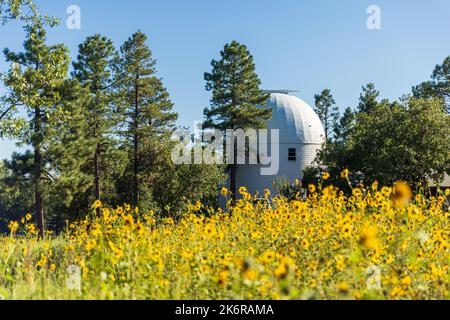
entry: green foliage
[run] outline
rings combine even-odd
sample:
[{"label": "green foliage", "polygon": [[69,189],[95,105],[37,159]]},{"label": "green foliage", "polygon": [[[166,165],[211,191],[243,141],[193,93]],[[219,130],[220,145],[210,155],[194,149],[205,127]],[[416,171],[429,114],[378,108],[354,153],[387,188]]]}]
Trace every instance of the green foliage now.
[{"label": "green foliage", "polygon": [[[316,162],[325,164],[328,166],[328,170],[334,170],[338,171],[337,176],[339,177],[340,171],[347,167],[352,160],[351,146],[350,139],[355,126],[356,116],[357,113],[353,111],[350,107],[347,107],[337,123],[335,123],[334,132],[334,136],[319,152]],[[319,174],[317,171],[315,174]]]},{"label": "green foliage", "polygon": [[10,160],[3,160],[0,164],[0,232],[5,232],[7,231],[6,227],[11,220],[17,220],[25,214],[23,213],[31,212],[33,205],[33,179],[32,175],[33,171],[33,154],[29,151],[22,154],[16,153],[13,154]]},{"label": "green foliage", "polygon": [[66,219],[71,220],[80,217],[90,205],[92,182],[92,174],[86,170],[95,147],[91,142],[88,125],[85,114],[87,108],[91,101],[90,96],[87,89],[83,89],[76,80],[67,80],[61,88],[60,93],[62,98],[61,105],[64,112],[53,124],[51,138],[48,149],[47,157],[52,175],[52,187],[49,193],[47,203],[52,216],[51,223],[56,229],[60,229],[64,224]]},{"label": "green foliage", "polygon": [[[60,88],[64,83],[68,73],[69,63],[69,56],[67,48],[63,45],[47,46],[46,41],[46,33],[44,27],[39,21],[25,27],[27,36],[24,45],[24,52],[14,53],[7,49],[3,50],[7,61],[11,63],[11,68],[3,79],[4,84],[10,89],[9,95],[4,99],[4,103],[1,107],[2,123],[2,136],[11,135],[18,140],[19,144],[32,146],[34,151],[33,174],[33,185],[35,193],[35,213],[39,230],[43,233],[45,227],[43,195],[47,180],[51,180],[51,174],[47,167],[46,148],[51,137],[51,130],[54,120],[59,118],[63,111],[60,105],[61,98],[60,93]],[[25,119],[22,114],[26,115]]]},{"label": "green foliage", "polygon": [[0,0],[0,23],[4,24],[11,20],[20,20],[30,24],[37,23],[44,23],[50,26],[54,26],[58,24],[59,20],[53,17],[46,15],[42,15],[39,11],[33,0]]},{"label": "green foliage", "polygon": [[[143,173],[141,182],[140,193],[140,208],[145,211],[152,209],[161,215],[166,216],[178,217],[182,212],[186,212],[188,205],[200,201],[207,206],[217,207],[219,185],[225,181],[225,167],[221,165],[188,164],[174,165],[171,159],[171,153],[177,141],[171,140],[169,136],[161,136],[160,139],[150,140],[151,146],[144,146],[144,150],[150,150],[146,157],[146,161],[151,164]],[[118,194],[120,200],[128,197],[130,190],[129,180],[120,179],[119,182],[119,189]]]},{"label": "green foliage", "polygon": [[122,128],[121,135],[123,139],[123,147],[126,151],[128,157],[126,170],[123,178],[128,187],[123,200],[128,203],[138,206],[147,201],[141,197],[143,193],[142,189],[150,189],[152,184],[150,177],[155,169],[154,167],[160,152],[157,147],[159,141],[164,140],[166,136],[170,135],[178,115],[172,111],[173,105],[161,79],[156,76],[155,61],[152,56],[152,52],[146,44],[147,38],[142,32],[138,31],[124,43],[120,51],[121,55],[119,65],[118,79],[119,95],[122,100],[119,110],[122,116],[120,124]]},{"label": "green foliage", "polygon": [[450,56],[448,56],[441,65],[437,65],[434,70],[430,81],[425,82],[413,88],[413,93],[416,98],[429,98],[436,97],[442,99],[443,104],[446,111],[450,114]]},{"label": "green foliage", "polygon": [[[61,97],[60,105],[61,109],[57,116],[51,118],[51,124],[47,128],[44,149],[45,161],[42,173],[42,190],[44,197],[46,224],[51,230],[60,230],[64,227],[66,219],[72,220],[81,216],[90,204],[86,196],[86,191],[90,181],[82,169],[84,158],[90,149],[84,134],[83,126],[85,125],[83,111],[88,96],[76,81],[67,80],[58,91]],[[3,175],[3,181],[7,185],[6,189],[2,188],[5,197],[12,197],[11,201],[0,200],[0,205],[4,206],[3,212],[8,212],[9,219],[15,219],[20,214],[33,211],[33,196],[34,153],[27,151],[22,154],[14,154],[11,160],[5,161],[5,166],[8,170]],[[17,194],[13,192],[17,188]],[[26,201],[22,198],[26,196]]]},{"label": "green foliage", "polygon": [[[234,41],[226,45],[221,53],[221,59],[212,61],[212,72],[204,75],[206,82],[206,90],[212,92],[211,107],[204,110],[205,122],[204,124],[205,128],[214,128],[223,131],[241,129],[245,130],[250,128],[255,129],[265,128],[267,120],[273,115],[271,109],[259,108],[258,106],[264,105],[269,98],[269,94],[264,93],[260,88],[261,83],[256,73],[253,58],[246,46]],[[234,164],[229,166],[231,192],[233,197],[237,195],[236,176],[236,165]]]},{"label": "green foliage", "polygon": [[363,92],[361,93],[358,108],[357,107],[358,112],[368,112],[376,107],[378,104],[377,100],[379,96],[379,92],[375,87],[374,83],[370,83],[363,87]]},{"label": "green foliage", "polygon": [[391,183],[401,179],[412,183],[430,178],[437,182],[442,180],[444,172],[450,170],[450,143],[448,136],[450,129],[450,119],[442,112],[439,101],[433,100],[420,100],[410,99],[401,103],[381,103],[370,112],[360,114],[352,137],[354,160],[352,164],[354,168],[365,173],[369,179],[376,178],[382,183]]},{"label": "green foliage", "polygon": [[123,169],[123,153],[118,147],[118,142],[115,136],[116,128],[120,120],[119,115],[114,106],[117,105],[117,96],[115,90],[115,70],[118,59],[118,54],[111,40],[98,34],[87,38],[79,47],[79,53],[76,60],[73,64],[74,70],[72,74],[89,92],[90,102],[84,112],[89,143],[94,146],[92,154],[85,160],[84,173],[92,175],[91,200],[104,198],[102,196],[114,193],[113,177],[120,175]]},{"label": "green foliage", "polygon": [[194,204],[199,201],[207,207],[218,207],[218,201],[219,185],[225,181],[225,166],[219,165],[191,164],[174,165],[170,160],[170,153],[166,153],[167,161],[163,162],[162,170],[158,174],[158,183],[153,186],[153,198],[163,213],[173,216],[177,216],[187,210],[187,205],[191,203]]},{"label": "green foliage", "polygon": [[349,137],[354,124],[355,118],[355,112],[349,107],[347,108],[346,108],[344,112],[337,122],[335,123],[334,130],[334,141],[344,143],[349,140],[348,139]]},{"label": "green foliage", "polygon": [[[303,199],[306,195],[306,191],[302,186],[301,184],[293,184],[285,177],[277,177],[273,182],[274,189],[276,190],[277,194],[290,200],[290,201]],[[307,170],[304,174],[308,174]]]},{"label": "green foliage", "polygon": [[319,95],[315,95],[315,111],[319,117],[324,127],[325,133],[325,137],[327,141],[332,135],[333,129],[336,125],[339,120],[340,115],[339,110],[331,93],[330,89],[325,89]]},{"label": "green foliage", "polygon": [[374,103],[375,94],[363,94],[359,110],[367,110],[354,113],[348,111],[342,119],[339,130],[340,134],[334,143],[327,145],[320,155],[320,160],[329,167],[341,170],[347,166],[351,171],[363,174],[365,182],[377,180],[384,184],[391,184],[398,180],[402,180],[412,183],[431,180],[438,182],[442,181],[445,172],[450,172],[450,143],[448,136],[450,129],[450,120],[442,109],[442,105],[440,99],[422,99],[406,98],[399,102],[391,102],[384,100],[379,103]]},{"label": "green foliage", "polygon": [[[35,112],[37,108],[41,109],[42,114],[47,119],[51,119],[51,116],[59,112],[58,103],[60,99],[58,90],[64,81],[68,73],[69,61],[68,51],[66,47],[62,45],[46,46],[46,34],[45,30],[41,24],[33,24],[35,25],[25,27],[27,38],[24,44],[24,52],[18,53],[11,52],[8,48],[3,51],[7,61],[12,64],[9,71],[2,79],[5,85],[12,90],[11,94],[7,96],[2,107],[1,113],[3,116],[0,120],[11,119],[17,115],[18,107],[25,106],[27,114],[32,116]],[[20,129],[26,130],[30,128],[19,128],[19,130],[15,129],[11,132],[21,132],[20,136],[23,137],[23,143],[29,143],[32,139],[30,135]]]},{"label": "green foliage", "polygon": [[34,149],[21,154],[14,154],[11,160],[5,161],[0,165],[0,227],[4,228],[7,222],[35,209],[37,221],[44,216],[44,205],[47,226],[54,230],[63,230],[67,220],[72,221],[83,216],[94,200],[99,199],[118,205],[132,201],[138,204],[142,210],[154,210],[161,214],[176,215],[186,209],[190,202],[202,201],[206,205],[217,206],[217,187],[223,180],[224,168],[220,166],[186,165],[176,166],[171,162],[171,153],[175,143],[171,138],[177,116],[172,110],[173,105],[161,79],[156,76],[155,63],[150,50],[145,43],[147,38],[142,32],[137,32],[122,46],[119,54],[110,40],[99,35],[90,36],[80,45],[77,59],[73,64],[72,80],[68,78],[69,60],[67,49],[63,45],[47,46],[42,23],[26,27],[27,39],[24,53],[15,53],[5,50],[6,59],[12,64],[10,70],[3,78],[5,85],[10,88],[10,94],[2,99],[0,110],[0,133],[2,137],[14,138],[23,146],[30,146]]},{"label": "green foliage", "polygon": [[246,46],[235,41],[226,45],[221,53],[221,58],[219,61],[213,60],[211,64],[213,69],[211,73],[205,73],[206,89],[212,92],[211,107],[204,110],[206,128],[216,128],[220,130],[235,129],[246,129],[251,128],[256,129],[265,127],[265,123],[271,116],[271,110],[259,108],[256,106],[265,104],[270,95],[264,93],[260,88],[261,83],[255,71],[255,67],[252,56]]}]

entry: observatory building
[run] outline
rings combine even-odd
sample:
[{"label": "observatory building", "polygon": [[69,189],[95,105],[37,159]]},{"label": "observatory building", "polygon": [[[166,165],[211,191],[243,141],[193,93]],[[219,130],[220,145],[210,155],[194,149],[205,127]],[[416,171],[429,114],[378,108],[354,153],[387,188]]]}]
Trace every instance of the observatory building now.
[{"label": "observatory building", "polygon": [[[238,165],[236,174],[237,188],[244,185],[252,195],[257,192],[261,195],[265,189],[269,189],[274,193],[273,181],[278,177],[284,177],[292,183],[298,178],[302,178],[304,169],[312,164],[325,139],[325,134],[323,126],[318,116],[312,108],[306,103],[297,97],[290,94],[290,91],[270,91],[271,94],[268,103],[261,108],[272,108],[272,118],[267,122],[268,136],[273,128],[279,130],[279,140],[278,144],[279,154],[278,160],[279,162],[278,173],[271,175],[261,175],[261,167],[269,167],[258,164],[250,164]],[[268,156],[274,160],[270,146],[270,138],[267,149]]]}]

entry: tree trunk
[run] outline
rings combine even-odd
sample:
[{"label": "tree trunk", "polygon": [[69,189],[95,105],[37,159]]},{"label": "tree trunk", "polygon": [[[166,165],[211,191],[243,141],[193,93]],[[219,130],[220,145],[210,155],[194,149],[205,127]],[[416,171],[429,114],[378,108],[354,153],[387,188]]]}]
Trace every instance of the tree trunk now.
[{"label": "tree trunk", "polygon": [[136,76],[135,89],[135,107],[134,111],[133,128],[134,133],[133,140],[133,180],[132,201],[134,206],[137,206],[139,202],[139,179],[138,175],[139,169],[139,157],[138,153],[139,143],[138,129],[139,123],[138,124],[139,110],[139,89],[138,84],[139,76]]},{"label": "tree trunk", "polygon": [[237,140],[235,136],[235,132],[234,131],[232,136],[233,142],[233,161],[231,165],[230,166],[230,191],[232,194],[232,200],[233,204],[236,201],[237,197]]},{"label": "tree trunk", "polygon": [[138,165],[139,160],[138,153],[138,137],[136,132],[134,135],[134,150],[133,171],[133,206],[137,206],[139,202],[139,186],[138,169],[139,163]]},{"label": "tree trunk", "polygon": [[98,146],[95,151],[94,160],[94,176],[95,194],[96,200],[101,200],[100,178],[99,158],[99,155]]},{"label": "tree trunk", "polygon": [[41,132],[42,120],[42,116],[39,107],[35,107],[34,124],[34,139],[33,143],[34,151],[34,177],[35,199],[35,213],[37,221],[37,226],[39,230],[39,236],[42,237],[45,235],[45,221],[43,203],[42,180],[42,160],[41,147],[42,139]]}]

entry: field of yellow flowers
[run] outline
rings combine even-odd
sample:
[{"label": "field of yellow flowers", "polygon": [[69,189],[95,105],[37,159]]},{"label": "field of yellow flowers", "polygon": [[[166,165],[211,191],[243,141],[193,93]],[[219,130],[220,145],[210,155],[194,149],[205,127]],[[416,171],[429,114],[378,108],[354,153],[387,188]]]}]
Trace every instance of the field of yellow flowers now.
[{"label": "field of yellow flowers", "polygon": [[[194,204],[181,219],[159,218],[151,212],[145,213],[129,206],[109,208],[98,201],[94,204],[92,214],[83,221],[69,226],[64,234],[37,239],[30,215],[10,224],[11,236],[0,238],[0,297],[4,299],[449,299],[449,233],[448,189],[439,196],[427,198],[420,194],[412,196],[407,186],[401,183],[395,186],[379,188],[376,184],[369,187],[353,188],[353,196],[347,197],[334,187],[310,186],[308,199],[292,201],[277,197],[271,202],[255,200],[244,188],[239,189],[242,196],[228,211],[210,211],[207,215],[201,203]],[[68,285],[68,275],[73,268],[79,268],[79,287]]]}]

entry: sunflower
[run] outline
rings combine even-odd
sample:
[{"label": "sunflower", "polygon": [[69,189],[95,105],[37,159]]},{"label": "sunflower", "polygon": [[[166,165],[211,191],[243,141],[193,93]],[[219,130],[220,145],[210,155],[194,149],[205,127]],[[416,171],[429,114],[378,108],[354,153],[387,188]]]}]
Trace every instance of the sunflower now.
[{"label": "sunflower", "polygon": [[394,201],[397,206],[406,206],[412,198],[412,192],[410,187],[407,183],[402,181],[399,181],[394,184],[393,191],[393,197]]},{"label": "sunflower", "polygon": [[102,207],[102,202],[100,200],[97,200],[93,203],[92,208],[95,210],[99,208]]},{"label": "sunflower", "polygon": [[224,187],[221,189],[221,192],[222,196],[226,197],[228,194],[228,189]]}]

